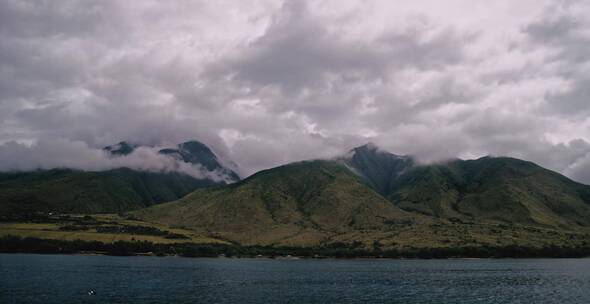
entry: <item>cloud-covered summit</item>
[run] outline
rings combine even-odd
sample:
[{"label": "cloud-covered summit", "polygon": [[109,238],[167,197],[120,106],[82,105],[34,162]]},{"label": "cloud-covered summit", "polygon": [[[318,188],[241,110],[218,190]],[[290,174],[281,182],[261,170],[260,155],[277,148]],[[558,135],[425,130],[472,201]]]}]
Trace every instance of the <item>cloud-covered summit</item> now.
[{"label": "cloud-covered summit", "polygon": [[[53,163],[82,167],[101,161],[100,148],[128,138],[140,144],[164,146],[196,138],[238,164],[248,173],[291,161],[334,156],[369,141],[397,154],[415,155],[422,161],[434,161],[451,157],[472,158],[484,155],[505,155],[528,159],[590,184],[590,23],[590,3],[581,0],[507,1],[482,2],[465,0],[396,2],[386,1],[186,1],[59,1],[12,0],[0,2],[0,146],[3,168],[22,160],[22,154],[38,160],[39,156],[31,152],[7,153],[32,145]],[[71,160],[52,149],[52,141],[62,146],[89,147],[88,160]]]},{"label": "cloud-covered summit", "polygon": [[[0,171],[28,171],[59,168],[77,169],[87,171],[101,171],[115,169],[123,167],[139,171],[156,172],[176,172],[191,176],[197,179],[207,179],[216,182],[232,183],[239,180],[239,176],[234,172],[235,168],[225,165],[230,163],[217,157],[207,148],[207,152],[197,151],[182,151],[183,145],[198,143],[194,141],[170,148],[130,145],[126,143],[121,143],[102,149],[95,149],[80,141],[70,141],[62,139],[50,141],[42,139],[31,145],[22,144],[14,141],[8,142],[0,146]],[[175,157],[181,153],[185,158]]]}]

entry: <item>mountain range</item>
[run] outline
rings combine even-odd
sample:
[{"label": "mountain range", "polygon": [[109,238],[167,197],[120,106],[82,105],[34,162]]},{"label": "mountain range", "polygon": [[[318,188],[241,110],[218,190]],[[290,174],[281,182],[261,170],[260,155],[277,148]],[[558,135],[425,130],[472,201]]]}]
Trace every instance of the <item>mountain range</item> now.
[{"label": "mountain range", "polygon": [[387,247],[491,246],[525,244],[530,246],[577,245],[587,241],[590,224],[590,186],[583,185],[529,162],[506,157],[485,157],[475,160],[453,160],[439,164],[422,165],[410,156],[399,156],[379,149],[373,145],[366,145],[351,150],[347,155],[335,159],[298,162],[259,172],[237,183],[213,189],[200,189],[176,201],[136,211],[133,215],[143,220],[186,228],[241,244],[281,246],[328,246],[332,244],[355,244],[367,247],[375,245]]},{"label": "mountain range", "polygon": [[[504,157],[484,157],[473,160],[456,159],[434,164],[422,164],[413,157],[396,155],[369,144],[352,149],[345,155],[328,160],[312,160],[293,163],[258,172],[241,181],[231,161],[222,161],[205,145],[195,140],[160,150],[160,154],[225,176],[224,181],[197,178],[177,172],[144,172],[123,168],[99,172],[87,172],[65,169],[11,173],[1,173],[0,178],[0,207],[3,212],[52,211],[71,213],[103,213],[126,212],[128,217],[160,225],[184,229],[240,245],[289,246],[303,247],[336,246],[372,248],[449,248],[473,246],[509,246],[514,245],[534,247],[559,246],[587,246],[590,239],[590,187],[573,181],[564,176],[527,161]],[[122,142],[104,149],[114,157],[123,157],[134,152],[139,146]]]}]

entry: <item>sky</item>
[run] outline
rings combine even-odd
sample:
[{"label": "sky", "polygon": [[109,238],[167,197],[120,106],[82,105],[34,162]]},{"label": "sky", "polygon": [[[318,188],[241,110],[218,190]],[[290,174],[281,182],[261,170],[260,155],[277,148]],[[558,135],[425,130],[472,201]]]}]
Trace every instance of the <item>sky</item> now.
[{"label": "sky", "polygon": [[462,0],[364,1],[333,0],[173,1],[56,1],[0,0],[0,170],[24,170],[65,166],[91,170],[113,168],[100,152],[102,147],[124,140],[139,144],[165,146],[192,139],[201,140],[221,156],[237,163],[243,176],[284,163],[313,158],[326,158],[345,153],[350,148],[371,142],[395,154],[414,155],[425,164],[455,157],[470,159],[487,155],[516,157],[529,160],[590,185],[590,1],[509,0],[487,1]]}]

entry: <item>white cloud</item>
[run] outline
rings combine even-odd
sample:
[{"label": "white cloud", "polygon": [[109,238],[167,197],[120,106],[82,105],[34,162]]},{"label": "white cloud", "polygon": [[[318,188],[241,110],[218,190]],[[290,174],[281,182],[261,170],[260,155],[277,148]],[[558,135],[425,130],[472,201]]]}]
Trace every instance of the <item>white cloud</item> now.
[{"label": "white cloud", "polygon": [[158,153],[161,148],[157,147],[137,147],[131,154],[120,156],[114,156],[104,150],[91,148],[86,143],[79,141],[71,141],[63,139],[57,139],[52,141],[42,140],[29,145],[12,141],[0,145],[0,171],[26,171],[42,169],[65,168],[73,168],[85,171],[99,171],[115,169],[124,167],[140,171],[157,172],[179,172],[200,179],[209,179],[219,182],[232,182],[231,178],[222,172],[214,171],[209,171],[205,168],[197,164],[187,163],[178,159]]}]

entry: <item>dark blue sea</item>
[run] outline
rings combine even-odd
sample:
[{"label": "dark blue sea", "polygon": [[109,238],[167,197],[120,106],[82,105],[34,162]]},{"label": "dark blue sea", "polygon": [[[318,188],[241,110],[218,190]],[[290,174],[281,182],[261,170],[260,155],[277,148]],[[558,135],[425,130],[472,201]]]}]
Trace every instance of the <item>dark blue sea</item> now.
[{"label": "dark blue sea", "polygon": [[[0,303],[265,303],[529,303],[533,304],[546,303],[590,303],[590,259],[562,259],[438,260],[281,260],[259,259],[215,259],[168,257],[119,257],[101,256],[5,254],[0,256]],[[96,295],[88,295],[88,290],[94,290]]]}]

